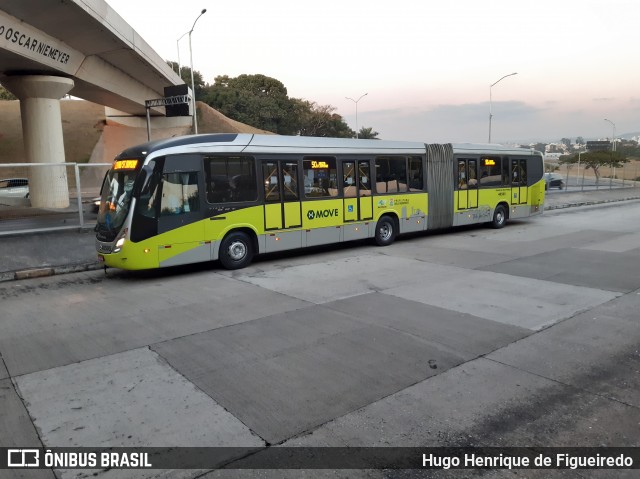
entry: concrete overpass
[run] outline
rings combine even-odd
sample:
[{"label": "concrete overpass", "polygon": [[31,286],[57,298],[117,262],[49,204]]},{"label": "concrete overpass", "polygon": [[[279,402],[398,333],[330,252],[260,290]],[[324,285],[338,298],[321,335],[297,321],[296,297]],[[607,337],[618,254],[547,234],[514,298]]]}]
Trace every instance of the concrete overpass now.
[{"label": "concrete overpass", "polygon": [[[164,95],[164,87],[184,83],[179,77],[153,49],[103,0],[3,0],[0,6],[0,83],[20,99],[24,141],[28,161],[32,163],[61,163],[65,162],[59,99],[68,94],[133,115],[145,116],[145,100],[159,98]],[[54,172],[49,168],[33,168],[30,178],[31,206],[66,207],[69,203],[65,174],[62,167]],[[163,114],[163,107],[154,111],[156,115]]]}]

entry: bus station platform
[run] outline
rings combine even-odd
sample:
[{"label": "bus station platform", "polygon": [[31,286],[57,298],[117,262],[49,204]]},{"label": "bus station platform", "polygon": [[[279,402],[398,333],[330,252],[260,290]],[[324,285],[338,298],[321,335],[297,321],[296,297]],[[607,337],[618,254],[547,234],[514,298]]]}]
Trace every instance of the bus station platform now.
[{"label": "bus station platform", "polygon": [[[84,229],[77,228],[64,230],[47,231],[46,229],[36,232],[0,236],[0,282],[17,280],[99,269],[103,267],[97,259],[95,247],[95,237],[92,224],[87,224]],[[564,190],[547,192],[545,203],[545,210],[550,210],[640,199],[640,186],[633,187],[578,191]],[[47,221],[46,218],[36,217],[32,221]],[[0,217],[0,230],[4,221]],[[39,225],[34,225],[34,230]]]}]

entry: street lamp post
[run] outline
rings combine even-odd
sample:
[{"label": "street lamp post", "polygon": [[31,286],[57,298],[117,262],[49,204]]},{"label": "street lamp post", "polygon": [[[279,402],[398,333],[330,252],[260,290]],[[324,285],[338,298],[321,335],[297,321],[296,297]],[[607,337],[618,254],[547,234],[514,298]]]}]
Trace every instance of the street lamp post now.
[{"label": "street lamp post", "polygon": [[[603,120],[608,122],[612,125],[613,131],[613,135],[612,152],[616,152],[616,127],[614,122],[606,118]],[[614,176],[615,178],[615,166],[613,166],[613,170],[612,175],[610,179],[610,189],[612,186],[612,180]]]},{"label": "street lamp post", "polygon": [[201,13],[195,20],[191,29],[180,37],[177,41],[178,45],[178,75],[180,76],[179,42],[185,35],[189,35],[189,45],[190,63],[191,75],[192,97],[192,118],[193,126],[192,124],[193,133],[196,134],[198,133],[197,126],[197,114],[195,102],[195,85],[194,80],[193,61],[192,50],[191,35],[199,18],[208,10],[202,9]]},{"label": "street lamp post", "polygon": [[581,155],[582,151],[579,152],[579,153],[577,165],[576,185],[577,186],[578,186],[579,180],[579,175],[581,160]]},{"label": "street lamp post", "polygon": [[502,77],[498,80],[492,84],[489,86],[490,92],[489,125],[489,129],[488,142],[491,143],[491,137],[492,115],[492,87],[494,86],[502,80],[507,77],[512,76],[517,74],[517,72],[516,72],[509,74]]},{"label": "street lamp post", "polygon": [[608,122],[612,125],[613,131],[613,142],[612,151],[616,151],[616,127],[615,123],[610,120],[605,118],[605,119],[603,120]]},{"label": "street lamp post", "polygon": [[358,102],[364,97],[368,95],[368,93],[365,93],[358,98],[358,100],[354,100],[354,99],[349,97],[345,97],[345,98],[354,102],[355,104],[355,111],[356,119],[355,117],[356,127],[356,139],[358,139]]}]

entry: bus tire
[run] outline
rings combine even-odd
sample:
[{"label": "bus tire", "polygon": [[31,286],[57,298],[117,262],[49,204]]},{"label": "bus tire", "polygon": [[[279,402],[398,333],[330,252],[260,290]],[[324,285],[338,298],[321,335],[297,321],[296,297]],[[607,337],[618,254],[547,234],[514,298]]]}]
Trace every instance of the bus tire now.
[{"label": "bus tire", "polygon": [[492,228],[497,229],[503,228],[505,226],[507,219],[507,211],[504,205],[501,204],[496,206],[491,224]]},{"label": "bus tire", "polygon": [[237,231],[229,234],[222,240],[219,253],[219,259],[224,268],[230,270],[241,269],[251,264],[254,254],[253,247],[253,243],[249,235],[241,231]]},{"label": "bus tire", "polygon": [[378,221],[376,225],[374,238],[377,245],[380,246],[386,246],[392,244],[394,241],[397,233],[396,222],[389,216],[382,216]]}]

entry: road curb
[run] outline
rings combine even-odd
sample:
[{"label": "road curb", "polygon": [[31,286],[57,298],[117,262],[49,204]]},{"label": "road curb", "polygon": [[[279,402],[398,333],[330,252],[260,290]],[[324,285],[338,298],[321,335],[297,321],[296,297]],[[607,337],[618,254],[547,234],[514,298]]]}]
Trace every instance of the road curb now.
[{"label": "road curb", "polygon": [[557,205],[553,205],[545,206],[545,211],[550,210],[559,209],[563,209],[571,207],[588,206],[592,205],[610,203],[626,201],[636,200],[640,199],[640,196],[629,197],[616,199],[596,200],[590,201],[586,201],[570,203],[565,203]]},{"label": "road curb", "polygon": [[0,283],[3,282],[18,280],[39,278],[63,274],[73,273],[103,269],[103,264],[98,262],[91,262],[69,265],[65,265],[49,267],[31,268],[14,271],[0,272]]}]

